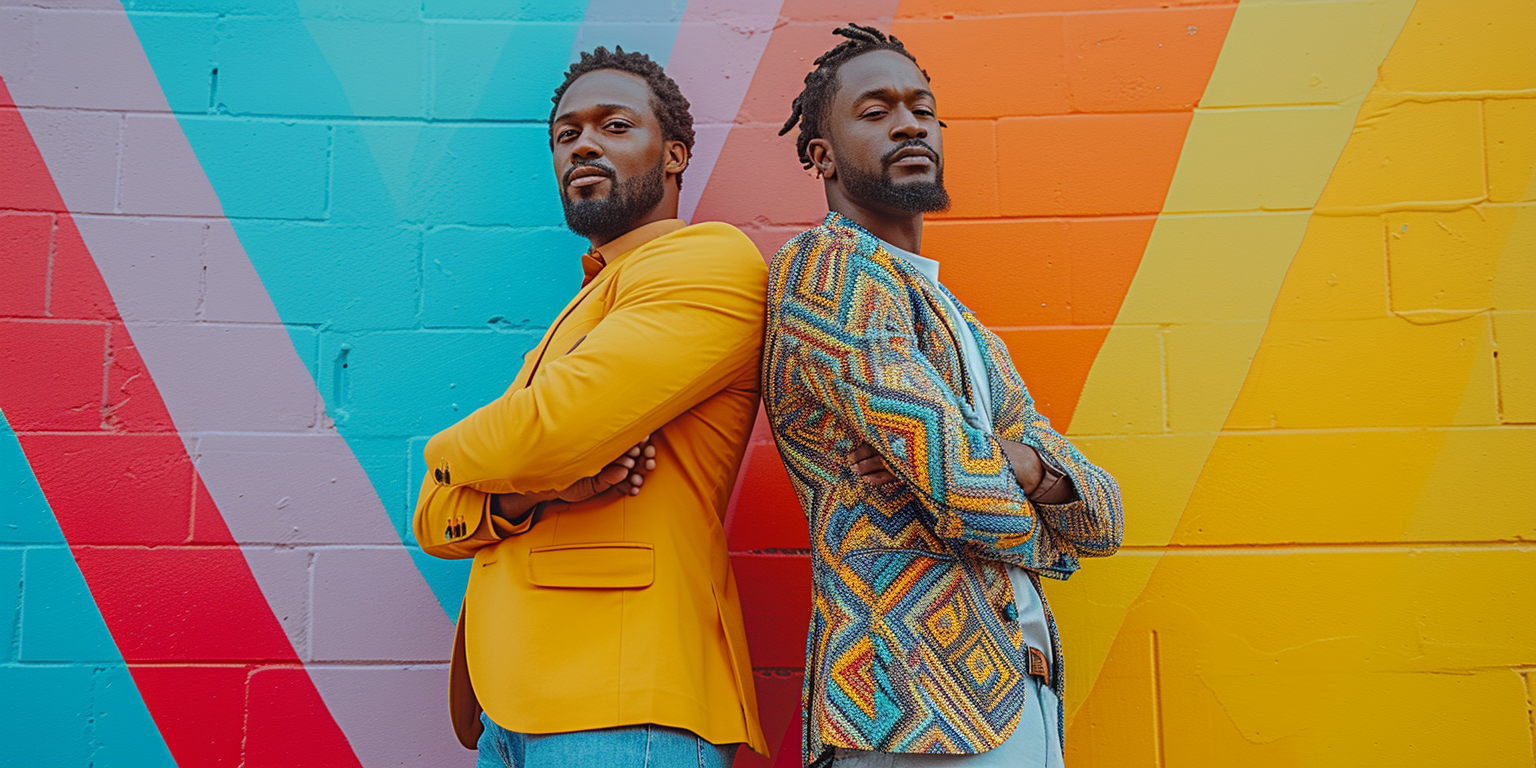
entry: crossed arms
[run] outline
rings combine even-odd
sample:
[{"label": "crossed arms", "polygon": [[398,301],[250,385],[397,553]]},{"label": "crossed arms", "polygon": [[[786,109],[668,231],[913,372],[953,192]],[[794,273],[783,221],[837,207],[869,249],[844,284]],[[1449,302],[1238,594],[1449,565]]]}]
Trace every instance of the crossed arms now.
[{"label": "crossed arms", "polygon": [[[534,520],[530,509],[543,500],[625,485],[626,493],[638,490],[634,475],[644,475],[646,437],[714,393],[755,362],[760,351],[765,268],[753,245],[737,231],[722,227],[652,242],[643,259],[620,271],[609,310],[572,352],[550,359],[552,349],[526,386],[514,388],[431,439],[424,452],[429,471],[419,496],[414,525],[416,537],[425,552],[442,557],[471,557],[479,548],[527,530]],[[445,483],[435,476],[436,469],[446,469]]]},{"label": "crossed arms", "polygon": [[[786,353],[795,356],[800,379],[820,404],[841,416],[868,448],[859,447],[847,458],[857,474],[872,482],[905,482],[932,517],[935,533],[991,557],[1064,578],[1076,569],[1078,555],[1099,556],[1114,553],[1121,539],[1122,523],[1118,488],[1108,474],[1088,462],[1037,412],[1011,363],[994,372],[1011,394],[995,412],[995,435],[975,428],[965,421],[957,396],[918,347],[916,330],[893,268],[870,257],[848,256],[840,277],[843,285],[811,290],[791,286],[779,311],[778,335],[787,340]],[[793,298],[814,293],[857,297],[833,320],[817,307]],[[1049,489],[1041,482],[1049,464],[1060,469],[1065,477]],[[813,341],[836,337],[838,346]],[[1025,491],[1038,492],[1032,502]]]}]

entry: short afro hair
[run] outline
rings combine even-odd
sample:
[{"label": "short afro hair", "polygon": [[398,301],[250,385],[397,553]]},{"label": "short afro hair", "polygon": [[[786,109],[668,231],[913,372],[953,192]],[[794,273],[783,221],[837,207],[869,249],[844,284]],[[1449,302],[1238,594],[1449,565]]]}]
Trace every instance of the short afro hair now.
[{"label": "short afro hair", "polygon": [[[582,52],[578,61],[572,64],[566,73],[564,80],[554,91],[548,125],[551,129],[561,99],[569,87],[584,74],[600,70],[615,70],[634,74],[645,80],[652,95],[650,105],[659,120],[664,141],[681,141],[691,154],[695,139],[690,104],[673,79],[665,73],[664,69],[644,53],[626,52],[618,45],[611,53],[602,45],[589,52]],[[553,150],[554,138],[550,135],[550,145]],[[681,187],[682,173],[678,174],[678,182]]]},{"label": "short afro hair", "polygon": [[[779,132],[782,137],[798,124],[800,129],[796,144],[799,158],[807,170],[813,166],[808,153],[808,145],[813,139],[822,138],[827,129],[828,106],[837,86],[837,72],[841,65],[863,54],[881,50],[895,51],[918,65],[916,59],[894,35],[888,35],[873,27],[864,26],[849,22],[848,26],[835,29],[833,33],[848,38],[814,60],[816,67],[804,79],[804,89],[792,102],[792,114]],[[930,79],[926,71],[917,65],[925,80]]]}]

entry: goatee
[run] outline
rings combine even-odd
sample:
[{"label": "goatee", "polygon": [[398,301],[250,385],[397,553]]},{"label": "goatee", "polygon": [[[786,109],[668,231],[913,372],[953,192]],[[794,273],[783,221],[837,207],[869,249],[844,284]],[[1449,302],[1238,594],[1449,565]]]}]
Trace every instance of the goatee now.
[{"label": "goatee", "polygon": [[[560,189],[565,218],[568,228],[578,235],[595,240],[611,240],[629,231],[636,220],[656,207],[662,200],[664,193],[664,171],[661,163],[641,175],[619,182],[615,171],[605,163],[593,162],[574,166],[562,182]],[[607,173],[612,190],[606,197],[586,200],[572,198],[569,193],[568,179],[571,171],[584,166],[597,168]]]},{"label": "goatee", "polygon": [[950,198],[943,185],[943,170],[936,153],[932,153],[936,169],[934,181],[895,182],[890,173],[890,165],[896,153],[915,145],[933,151],[923,141],[913,139],[891,150],[882,160],[880,173],[875,173],[850,165],[840,165],[837,170],[841,177],[843,187],[851,197],[883,205],[897,210],[914,213],[942,212],[950,207]]}]

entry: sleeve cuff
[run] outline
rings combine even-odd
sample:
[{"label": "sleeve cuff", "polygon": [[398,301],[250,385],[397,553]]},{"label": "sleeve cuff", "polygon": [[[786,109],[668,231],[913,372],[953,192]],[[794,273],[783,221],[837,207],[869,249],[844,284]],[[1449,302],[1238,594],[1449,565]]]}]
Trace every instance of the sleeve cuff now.
[{"label": "sleeve cuff", "polygon": [[516,520],[510,521],[490,511],[489,506],[495,496],[487,495],[486,515],[491,524],[492,532],[498,540],[524,533],[530,529],[537,514],[543,508],[544,503],[537,504],[528,510]]}]

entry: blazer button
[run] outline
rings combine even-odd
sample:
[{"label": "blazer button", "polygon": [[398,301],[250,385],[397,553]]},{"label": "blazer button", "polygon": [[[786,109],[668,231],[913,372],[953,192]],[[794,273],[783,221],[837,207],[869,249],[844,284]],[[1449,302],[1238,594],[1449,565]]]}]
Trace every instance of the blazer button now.
[{"label": "blazer button", "polygon": [[1005,619],[1011,622],[1018,620],[1019,614],[1017,607],[1015,603],[1011,602],[1005,606],[1003,612]]},{"label": "blazer button", "polygon": [[441,484],[444,480],[444,476],[443,472],[440,468],[438,469],[434,469],[434,477],[437,482]]}]

